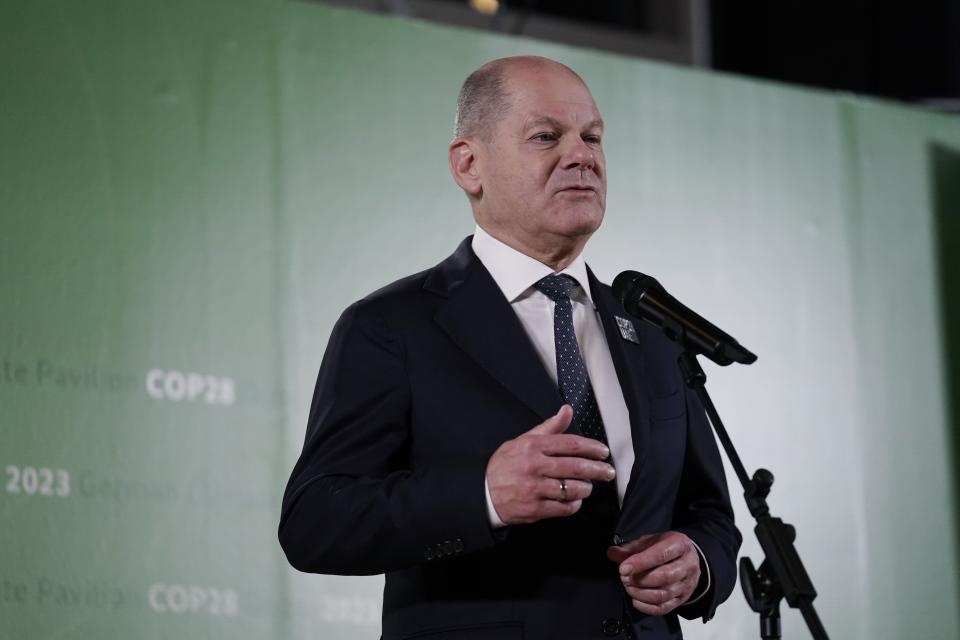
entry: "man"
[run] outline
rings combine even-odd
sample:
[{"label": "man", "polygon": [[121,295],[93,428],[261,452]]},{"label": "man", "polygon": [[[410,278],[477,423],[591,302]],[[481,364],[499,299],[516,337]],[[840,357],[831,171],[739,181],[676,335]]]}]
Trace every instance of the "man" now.
[{"label": "man", "polygon": [[478,227],[451,257],[429,270],[397,282],[350,306],[335,327],[317,380],[304,447],[284,495],[279,539],[292,565],[303,571],[339,574],[385,574],[383,638],[541,639],[613,637],[680,638],[677,616],[708,619],[733,588],[740,537],[734,525],[719,455],[700,405],[683,386],[676,364],[677,349],[652,327],[632,322],[610,291],[589,272],[580,253],[604,216],[606,184],[602,120],[586,84],[569,68],[544,58],[522,57],[491,61],[469,76],[459,96],[456,135],[448,150],[452,177],[467,195]]}]

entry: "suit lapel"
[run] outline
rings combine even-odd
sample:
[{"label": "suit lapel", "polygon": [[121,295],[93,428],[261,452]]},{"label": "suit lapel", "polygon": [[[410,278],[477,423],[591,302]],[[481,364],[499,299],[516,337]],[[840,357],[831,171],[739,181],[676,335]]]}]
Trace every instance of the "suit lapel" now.
[{"label": "suit lapel", "polygon": [[530,408],[542,421],[556,413],[562,403],[558,388],[551,380],[515,313],[492,277],[473,252],[468,237],[452,256],[438,266],[427,280],[424,287],[449,298],[436,313],[435,320],[457,345],[505,388]]},{"label": "suit lapel", "polygon": [[643,353],[644,346],[644,331],[637,332],[638,345],[624,339],[616,320],[616,316],[632,320],[607,286],[600,283],[588,267],[588,276],[591,288],[626,404],[629,412],[631,433],[635,457],[634,463],[624,497],[624,504],[630,497],[645,461],[649,431],[649,408],[646,390],[643,359],[637,356]]}]

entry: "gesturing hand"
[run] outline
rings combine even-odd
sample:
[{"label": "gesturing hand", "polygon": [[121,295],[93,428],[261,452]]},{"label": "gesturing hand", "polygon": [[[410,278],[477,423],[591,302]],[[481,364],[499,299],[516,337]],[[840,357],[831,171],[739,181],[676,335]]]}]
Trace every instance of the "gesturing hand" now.
[{"label": "gesturing hand", "polygon": [[517,438],[503,443],[494,453],[488,462],[486,472],[487,484],[494,507],[501,520],[507,524],[533,523],[542,519],[569,516],[577,512],[592,489],[591,480],[610,481],[616,476],[613,466],[605,462],[609,455],[608,447],[596,440],[562,432],[569,426],[573,413],[570,405],[563,405],[558,413]]},{"label": "gesturing hand", "polygon": [[692,541],[684,534],[673,530],[662,533],[643,535],[620,546],[610,547],[607,552],[608,559],[619,563],[619,573],[627,593],[631,597],[635,608],[645,614],[660,616],[665,615],[688,600],[695,590],[700,578],[700,562],[699,555]]}]

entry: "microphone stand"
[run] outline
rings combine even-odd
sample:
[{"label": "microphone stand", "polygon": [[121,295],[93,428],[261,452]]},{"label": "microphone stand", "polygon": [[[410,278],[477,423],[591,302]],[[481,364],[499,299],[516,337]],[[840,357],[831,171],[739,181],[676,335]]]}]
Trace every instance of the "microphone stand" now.
[{"label": "microphone stand", "polygon": [[814,640],[828,640],[827,634],[813,606],[816,591],[793,544],[797,533],[794,527],[771,515],[766,500],[774,480],[773,474],[764,468],[758,469],[750,479],[705,387],[706,376],[695,355],[684,349],[677,361],[687,385],[698,397],[744,489],[744,496],[749,510],[756,522],[754,530],[766,557],[757,569],[748,557],[740,558],[739,571],[742,590],[751,609],[760,615],[760,637],[765,640],[781,639],[780,602],[784,597],[791,608],[799,608]]}]

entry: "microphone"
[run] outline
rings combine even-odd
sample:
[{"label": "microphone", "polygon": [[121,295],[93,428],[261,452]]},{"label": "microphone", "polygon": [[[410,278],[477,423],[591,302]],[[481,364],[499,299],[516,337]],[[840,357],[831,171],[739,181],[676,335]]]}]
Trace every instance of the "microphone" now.
[{"label": "microphone", "polygon": [[733,338],[681,303],[668,293],[655,278],[635,271],[624,271],[615,278],[612,287],[617,298],[631,315],[641,318],[661,328],[670,340],[674,341],[695,354],[703,354],[719,365],[725,366],[735,362],[748,365],[756,361],[757,356],[741,345]]}]

